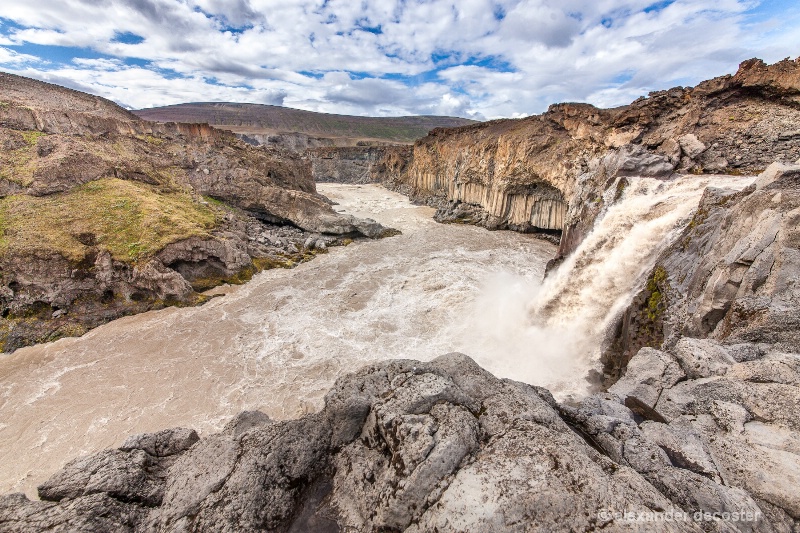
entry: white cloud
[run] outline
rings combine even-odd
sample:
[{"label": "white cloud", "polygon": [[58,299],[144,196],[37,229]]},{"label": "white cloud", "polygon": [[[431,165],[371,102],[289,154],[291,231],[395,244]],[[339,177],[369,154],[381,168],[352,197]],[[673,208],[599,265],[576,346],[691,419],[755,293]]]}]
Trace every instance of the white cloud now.
[{"label": "white cloud", "polygon": [[[62,79],[136,108],[188,101],[230,100],[275,103],[334,113],[379,114],[450,113],[466,116],[519,116],[542,111],[556,101],[586,101],[606,106],[623,104],[649,91],[732,72],[740,61],[757,55],[769,61],[800,54],[800,10],[795,5],[765,16],[754,0],[678,0],[659,9],[648,9],[655,0],[386,0],[379,2],[340,0],[45,0],[4,0],[3,17],[16,25],[0,27],[0,66],[51,80]],[[24,44],[88,48],[105,55],[46,65],[25,50]],[[141,39],[120,39],[129,34]]]},{"label": "white cloud", "polygon": [[116,59],[104,59],[76,58],[72,60],[73,64],[85,69],[89,69],[103,71],[114,71],[121,70],[125,68],[123,61]]},{"label": "white cloud", "polygon": [[27,64],[31,64],[42,63],[41,59],[35,56],[26,54],[22,54],[4,47],[0,46],[0,65],[4,64],[6,65],[17,66]]}]

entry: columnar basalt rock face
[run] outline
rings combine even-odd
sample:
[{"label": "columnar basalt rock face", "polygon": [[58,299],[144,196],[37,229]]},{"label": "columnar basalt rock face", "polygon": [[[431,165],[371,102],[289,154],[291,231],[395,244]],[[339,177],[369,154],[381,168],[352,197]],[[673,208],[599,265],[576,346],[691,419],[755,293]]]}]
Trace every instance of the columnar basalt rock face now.
[{"label": "columnar basalt rock face", "polygon": [[[472,216],[471,221],[492,227],[517,225],[528,219],[533,227],[564,230],[560,255],[570,254],[591,228],[599,210],[596,201],[618,176],[643,175],[667,179],[674,173],[759,173],[775,160],[793,161],[800,157],[798,94],[800,90],[800,62],[787,60],[769,66],[758,60],[744,61],[736,75],[716,78],[692,88],[678,88],[656,92],[625,107],[603,110],[584,104],[554,104],[545,114],[516,120],[500,120],[458,128],[435,130],[415,144],[401,179],[415,199],[440,206],[447,201],[482,209],[486,215]],[[547,197],[546,207],[539,208],[542,198],[534,191],[528,190],[520,200],[514,190],[542,183],[559,192],[560,198]],[[448,207],[455,219],[466,210]],[[563,207],[549,208],[562,201]]]},{"label": "columnar basalt rock face", "polygon": [[243,282],[260,269],[294,264],[314,256],[306,242],[335,244],[345,238],[386,236],[388,231],[377,223],[340,215],[315,191],[310,162],[296,154],[273,148],[255,148],[240,141],[231,133],[202,124],[155,123],[143,121],[108,100],[14,75],[0,73],[0,220],[4,234],[0,242],[0,349],[12,350],[25,345],[80,333],[116,317],[168,305],[197,303],[205,300],[196,291],[224,282]]}]

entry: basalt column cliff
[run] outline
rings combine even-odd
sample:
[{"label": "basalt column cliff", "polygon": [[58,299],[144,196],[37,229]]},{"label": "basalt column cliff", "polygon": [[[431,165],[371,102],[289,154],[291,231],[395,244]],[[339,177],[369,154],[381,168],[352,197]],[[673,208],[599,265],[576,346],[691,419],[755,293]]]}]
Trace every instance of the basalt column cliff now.
[{"label": "basalt column cliff", "polygon": [[692,88],[678,88],[657,92],[621,108],[601,109],[585,104],[560,104],[551,106],[545,114],[517,120],[500,120],[453,129],[437,129],[416,143],[409,154],[388,150],[383,165],[374,165],[373,180],[404,187],[417,200],[439,206],[439,220],[475,223],[491,228],[563,231],[560,250],[562,256],[573,251],[604,207],[603,192],[621,176],[651,176],[667,179],[674,173],[758,174],[775,160],[795,161],[800,155],[800,62],[787,60],[769,66],[756,59],[744,62],[736,74],[712,79]]}]

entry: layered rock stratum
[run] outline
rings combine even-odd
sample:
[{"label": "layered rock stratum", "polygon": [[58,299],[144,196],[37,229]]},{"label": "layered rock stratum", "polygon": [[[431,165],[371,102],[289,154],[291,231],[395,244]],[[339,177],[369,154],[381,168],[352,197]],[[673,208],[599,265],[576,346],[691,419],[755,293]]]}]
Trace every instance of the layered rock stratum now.
[{"label": "layered rock stratum", "polygon": [[358,236],[377,237],[391,233],[376,223],[337,214],[315,190],[308,161],[284,150],[252,147],[230,133],[201,124],[149,123],[102,98],[9,74],[0,74],[0,222],[4,231],[0,244],[0,348],[7,351],[29,344],[77,334],[119,316],[172,304],[185,305],[204,300],[198,292],[224,282],[241,282],[263,268],[293,265],[332,245]]}]

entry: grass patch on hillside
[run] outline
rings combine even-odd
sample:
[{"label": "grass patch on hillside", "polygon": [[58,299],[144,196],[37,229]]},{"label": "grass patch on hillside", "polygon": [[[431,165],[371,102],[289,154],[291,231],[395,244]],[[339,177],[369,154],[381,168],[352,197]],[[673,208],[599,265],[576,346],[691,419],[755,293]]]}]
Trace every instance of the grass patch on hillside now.
[{"label": "grass patch on hillside", "polygon": [[46,134],[43,132],[35,130],[31,130],[27,131],[23,131],[22,135],[25,141],[30,148],[36,145],[38,141],[38,139]]},{"label": "grass patch on hillside", "polygon": [[212,207],[198,203],[188,193],[180,192],[162,194],[145,184],[117,179],[105,179],[84,184],[65,193],[41,197],[23,195],[11,196],[0,200],[0,256],[13,255],[22,257],[43,254],[57,253],[70,260],[81,261],[90,247],[108,250],[114,259],[126,262],[134,262],[151,256],[168,244],[194,236],[208,236],[216,224],[217,211]]},{"label": "grass patch on hillside", "polygon": [[164,144],[165,140],[154,136],[149,134],[141,136],[136,136],[141,140],[143,140],[149,144],[156,146],[160,146]]},{"label": "grass patch on hillside", "polygon": [[25,187],[29,185],[33,182],[33,176],[37,166],[35,158],[35,147],[39,138],[45,134],[38,131],[25,131],[21,133],[25,145],[15,149],[7,150],[0,150],[0,178]]}]

